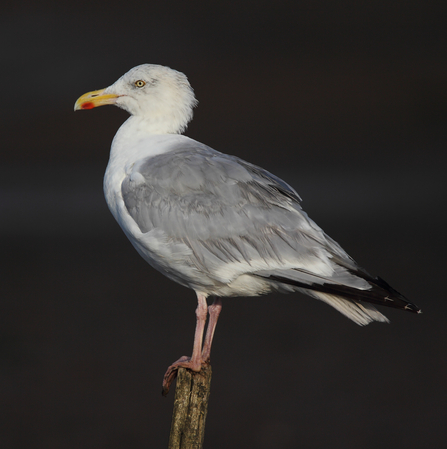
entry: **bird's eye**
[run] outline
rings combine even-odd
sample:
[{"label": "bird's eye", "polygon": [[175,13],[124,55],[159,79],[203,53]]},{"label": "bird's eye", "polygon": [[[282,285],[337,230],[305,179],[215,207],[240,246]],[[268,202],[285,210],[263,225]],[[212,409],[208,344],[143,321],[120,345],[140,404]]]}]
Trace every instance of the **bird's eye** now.
[{"label": "bird's eye", "polygon": [[146,83],[144,83],[146,82],[142,80],[138,80],[134,83],[136,87],[140,88],[144,87]]}]

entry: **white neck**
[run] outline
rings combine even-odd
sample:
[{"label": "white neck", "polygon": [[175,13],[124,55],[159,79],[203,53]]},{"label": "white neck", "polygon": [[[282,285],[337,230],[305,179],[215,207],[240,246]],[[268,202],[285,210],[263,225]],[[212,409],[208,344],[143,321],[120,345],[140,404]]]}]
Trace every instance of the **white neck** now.
[{"label": "white neck", "polygon": [[116,148],[121,151],[127,148],[131,148],[137,145],[142,140],[153,135],[176,134],[169,131],[166,121],[159,118],[160,119],[147,118],[139,116],[130,116],[121,126],[118,130],[114,138],[112,145],[112,151]]}]

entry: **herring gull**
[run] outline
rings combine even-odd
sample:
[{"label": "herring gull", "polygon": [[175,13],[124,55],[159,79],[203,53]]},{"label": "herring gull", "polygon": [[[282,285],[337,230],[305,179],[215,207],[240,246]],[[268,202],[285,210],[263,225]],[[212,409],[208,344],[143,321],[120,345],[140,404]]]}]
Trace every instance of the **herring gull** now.
[{"label": "herring gull", "polygon": [[[169,278],[195,291],[198,299],[197,318],[192,357],[182,357],[168,368],[163,380],[163,393],[167,392],[179,366],[198,372],[209,359],[212,341],[221,306],[221,297],[238,296],[256,296],[274,292],[288,293],[297,291],[326,302],[359,325],[366,325],[372,321],[389,322],[374,306],[382,305],[419,313],[420,309],[380,278],[371,276],[362,268],[302,210],[300,197],[291,186],[266,170],[233,156],[222,153],[181,134],[192,117],[197,101],[186,76],[180,72],[160,65],[144,64],[133,68],[108,88],[83,94],[75,103],[75,110],[92,108],[103,105],[117,105],[131,115],[114,136],[104,182],[104,192],[109,209],[139,254],[153,267]],[[204,341],[203,336],[208,312],[210,319]],[[207,297],[215,297],[213,305],[207,306]]]}]

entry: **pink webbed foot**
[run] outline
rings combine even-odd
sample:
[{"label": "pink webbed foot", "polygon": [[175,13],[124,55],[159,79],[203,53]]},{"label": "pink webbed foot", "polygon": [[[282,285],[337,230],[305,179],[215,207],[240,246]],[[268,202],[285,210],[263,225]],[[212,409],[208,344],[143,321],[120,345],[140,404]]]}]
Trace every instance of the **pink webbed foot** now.
[{"label": "pink webbed foot", "polygon": [[195,372],[200,372],[201,368],[207,362],[203,360],[193,361],[191,357],[183,356],[178,360],[168,367],[163,379],[162,388],[162,395],[165,396],[169,393],[170,386],[177,376],[178,370],[181,367],[189,369]]}]

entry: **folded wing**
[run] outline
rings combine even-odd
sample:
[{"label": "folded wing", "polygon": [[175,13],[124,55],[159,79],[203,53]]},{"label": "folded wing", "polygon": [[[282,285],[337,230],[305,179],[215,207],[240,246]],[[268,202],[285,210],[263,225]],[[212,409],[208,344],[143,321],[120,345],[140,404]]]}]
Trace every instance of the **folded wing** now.
[{"label": "folded wing", "polygon": [[[379,278],[374,278],[356,264],[352,258],[302,211],[298,194],[286,183],[265,170],[234,157],[223,154],[195,141],[187,140],[172,151],[138,161],[122,184],[122,195],[128,212],[143,233],[159,230],[163,232],[167,245],[183,245],[189,249],[182,262],[201,274],[203,285],[198,285],[197,276],[193,279],[184,279],[184,284],[211,294],[223,295],[260,294],[275,290],[284,292],[301,291],[326,302],[359,324],[366,324],[372,320],[385,321],[388,320],[369,303],[390,306],[416,312],[420,310]],[[244,292],[237,280],[242,278],[260,284],[259,291]]]}]

